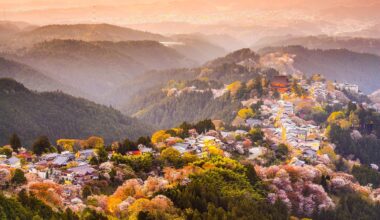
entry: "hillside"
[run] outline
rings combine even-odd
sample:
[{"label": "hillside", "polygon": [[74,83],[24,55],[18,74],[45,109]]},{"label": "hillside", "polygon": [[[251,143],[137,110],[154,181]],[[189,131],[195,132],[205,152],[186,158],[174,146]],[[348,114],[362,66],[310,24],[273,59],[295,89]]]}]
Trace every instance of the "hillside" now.
[{"label": "hillside", "polygon": [[169,46],[185,56],[189,58],[198,62],[198,66],[210,60],[218,57],[223,56],[227,53],[224,48],[210,41],[204,37],[202,37],[195,35],[187,34],[189,35],[178,35],[170,36],[181,44],[174,44]]},{"label": "hillside", "polygon": [[362,53],[369,53],[373,54],[380,55],[380,39],[370,38],[362,38],[342,37],[320,36],[294,37],[288,36],[274,38],[264,39],[256,43],[255,46],[257,48],[264,48],[269,46],[273,47],[280,46],[284,46],[299,45],[305,47],[309,49],[325,49],[323,50],[332,49],[347,49],[355,52]]},{"label": "hillside", "polygon": [[233,116],[231,113],[240,106],[240,102],[232,100],[228,95],[220,98],[214,99],[211,90],[206,90],[203,92],[186,92],[179,96],[168,96],[162,91],[154,90],[149,93],[140,96],[133,100],[128,105],[132,109],[128,109],[130,113],[134,112],[134,116],[147,123],[151,123],[160,128],[169,128],[180,124],[184,121],[191,122],[196,122],[207,118],[218,119],[222,119],[229,122],[233,120]]},{"label": "hillside", "polygon": [[358,84],[362,91],[368,94],[375,91],[379,88],[380,77],[379,73],[380,67],[380,57],[375,55],[354,52],[344,49],[322,50],[313,50],[298,46],[288,46],[290,47],[267,48],[262,50],[261,54],[277,52],[284,53],[295,54],[294,63],[295,68],[303,72],[309,76],[315,73],[320,73],[330,80],[336,80],[340,82],[344,82]]},{"label": "hillside", "polygon": [[185,80],[192,79],[198,75],[199,71],[196,69],[181,68],[183,69],[175,69],[156,71],[158,70],[149,71],[139,75],[139,77],[133,80],[127,81],[117,88],[106,94],[104,99],[114,106],[118,108],[123,109],[128,108],[129,102],[131,99],[133,97],[140,94],[146,94],[146,91],[149,91],[153,89],[158,89],[166,85],[167,82],[171,80]]},{"label": "hillside", "polygon": [[25,52],[9,55],[11,58],[27,64],[43,72],[49,73],[49,77],[59,80],[64,83],[72,86],[96,97],[96,101],[103,101],[104,94],[108,93],[113,89],[118,87],[127,81],[135,79],[139,74],[152,69],[175,68],[193,65],[193,62],[187,59],[182,55],[171,49],[153,41],[113,42],[90,42],[71,40],[54,40],[37,44]]},{"label": "hillside", "polygon": [[162,35],[145,32],[123,27],[107,24],[84,24],[62,25],[55,25],[49,25],[36,28],[32,30],[28,30],[21,32],[13,39],[9,43],[13,46],[19,48],[22,46],[30,46],[36,43],[58,39],[66,40],[67,39],[75,40],[92,41],[112,41],[117,42],[119,41],[144,40],[164,41],[168,39]]},{"label": "hillside", "polygon": [[147,135],[151,131],[150,128],[131,118],[124,116],[119,112],[111,108],[96,104],[87,100],[73,97],[60,92],[46,92],[42,93],[32,92],[21,84],[11,79],[0,79],[0,145],[7,144],[9,136],[14,132],[20,136],[24,144],[31,144],[34,139],[40,135],[46,135],[53,141],[59,138],[86,138],[92,135],[98,135],[103,137],[108,141],[120,139],[127,137],[136,138],[141,135]]},{"label": "hillside", "polygon": [[60,83],[60,82],[49,77],[45,74],[38,71],[27,65],[17,62],[0,57],[0,78],[10,78],[14,79],[23,84],[27,87],[33,90],[40,91],[54,91],[59,90],[68,92],[72,95],[80,96],[84,96],[84,93],[67,85]]},{"label": "hillside", "polygon": [[[207,118],[218,119],[222,119],[230,123],[233,119],[232,112],[240,107],[241,104],[239,100],[229,95],[229,93],[224,91],[224,85],[230,84],[236,81],[247,81],[258,76],[260,72],[265,72],[265,70],[261,70],[258,65],[251,65],[251,62],[258,62],[259,56],[249,49],[243,49],[229,54],[226,56],[211,61],[200,67],[191,69],[182,69],[158,72],[155,76],[163,76],[161,81],[158,80],[157,83],[146,86],[144,90],[135,93],[125,102],[119,103],[121,110],[140,119],[145,122],[153,124],[158,127],[162,127],[166,128],[177,125],[184,121],[195,122]],[[182,78],[165,78],[171,73]],[[222,94],[217,96],[213,93],[212,89],[219,90]]]}]

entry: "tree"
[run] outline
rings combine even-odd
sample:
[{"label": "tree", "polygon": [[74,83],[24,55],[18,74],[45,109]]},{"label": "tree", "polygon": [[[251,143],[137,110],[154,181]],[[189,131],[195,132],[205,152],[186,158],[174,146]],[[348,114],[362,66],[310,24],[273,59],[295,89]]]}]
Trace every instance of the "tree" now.
[{"label": "tree", "polygon": [[82,194],[82,196],[85,200],[88,196],[92,195],[92,191],[90,186],[86,185],[83,187]]},{"label": "tree", "polygon": [[125,155],[127,152],[132,151],[138,150],[137,144],[127,138],[123,141],[123,142],[119,147],[117,150],[117,152],[123,155]]},{"label": "tree", "polygon": [[279,99],[280,98],[280,94],[277,89],[275,89],[272,95],[273,98],[275,99]]},{"label": "tree", "polygon": [[242,108],[244,109],[240,109],[238,112],[238,116],[243,119],[245,119],[250,118],[255,116],[255,115],[254,111],[250,108]]},{"label": "tree", "polygon": [[12,156],[12,152],[13,152],[12,148],[8,146],[3,146],[5,147],[1,147],[0,150],[0,154],[8,156],[6,157],[9,158]]},{"label": "tree", "polygon": [[215,130],[215,126],[212,121],[211,119],[205,119],[207,120],[200,121],[194,126],[197,132],[200,134],[204,132],[206,132],[210,130]]},{"label": "tree", "polygon": [[262,128],[252,128],[249,132],[249,136],[252,141],[255,142],[263,140],[264,136],[264,134],[262,130],[260,129]]},{"label": "tree", "polygon": [[47,136],[40,136],[42,137],[38,137],[34,143],[33,142],[32,149],[35,154],[40,156],[41,155],[44,153],[50,152],[51,148],[51,145],[49,140]]},{"label": "tree", "polygon": [[289,150],[287,145],[283,144],[279,144],[277,149],[276,152],[277,157],[281,158],[285,158],[288,154]]},{"label": "tree", "polygon": [[20,185],[26,183],[27,181],[24,175],[24,173],[21,169],[17,169],[16,168],[15,173],[12,178],[11,181],[13,184]]},{"label": "tree", "polygon": [[21,142],[17,134],[16,135],[15,133],[11,135],[9,142],[14,152],[18,152],[18,149],[22,147]]},{"label": "tree", "polygon": [[100,164],[108,161],[108,153],[105,149],[104,147],[100,147],[100,149],[99,147],[97,151],[98,159],[98,163]]},{"label": "tree", "polygon": [[254,82],[254,88],[257,92],[259,97],[261,97],[263,95],[263,91],[262,80],[261,76],[260,76],[256,77],[256,78]]},{"label": "tree", "polygon": [[152,143],[151,142],[151,138],[148,136],[144,137],[144,136],[140,137],[139,137],[137,141],[137,145],[140,145],[141,144],[147,147],[151,147]]},{"label": "tree", "polygon": [[183,162],[181,158],[181,155],[179,151],[171,147],[169,147],[165,149],[161,152],[161,158],[168,164],[177,167],[181,166]]},{"label": "tree", "polygon": [[169,135],[165,130],[160,130],[156,132],[152,135],[151,141],[152,139],[152,143],[156,144],[162,142],[163,142],[168,138],[170,137],[170,133]]},{"label": "tree", "polygon": [[91,136],[93,137],[89,137],[86,142],[87,145],[86,148],[99,148],[104,146],[104,142],[103,138],[95,136]]}]

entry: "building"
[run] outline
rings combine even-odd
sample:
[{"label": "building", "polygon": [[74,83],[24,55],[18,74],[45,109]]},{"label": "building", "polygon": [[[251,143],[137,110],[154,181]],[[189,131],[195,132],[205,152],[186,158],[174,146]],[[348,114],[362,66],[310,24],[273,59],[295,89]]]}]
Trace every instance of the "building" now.
[{"label": "building", "polygon": [[21,166],[21,162],[19,158],[15,157],[12,157],[10,158],[6,160],[5,159],[5,164],[6,164],[14,168],[20,168]]},{"label": "building", "polygon": [[274,90],[276,90],[281,93],[284,93],[288,91],[289,89],[290,83],[288,77],[286,76],[278,75],[280,76],[275,76],[272,80],[271,84],[271,88]]},{"label": "building", "polygon": [[335,83],[336,88],[340,90],[344,90],[352,93],[359,93],[359,86],[355,84],[341,83],[337,83],[336,85]]}]

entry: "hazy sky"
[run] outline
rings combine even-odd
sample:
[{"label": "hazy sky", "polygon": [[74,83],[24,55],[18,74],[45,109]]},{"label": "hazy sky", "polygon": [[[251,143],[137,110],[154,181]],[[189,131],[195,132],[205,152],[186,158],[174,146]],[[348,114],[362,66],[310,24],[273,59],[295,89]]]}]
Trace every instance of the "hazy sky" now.
[{"label": "hazy sky", "polygon": [[275,22],[285,22],[299,20],[310,22],[320,21],[331,22],[342,22],[348,20],[364,23],[374,23],[379,20],[380,0],[0,0],[0,20],[12,20],[27,21],[37,24],[62,23],[76,23],[81,22],[127,24],[161,22],[186,22],[202,24],[225,23],[231,23],[265,25]]}]

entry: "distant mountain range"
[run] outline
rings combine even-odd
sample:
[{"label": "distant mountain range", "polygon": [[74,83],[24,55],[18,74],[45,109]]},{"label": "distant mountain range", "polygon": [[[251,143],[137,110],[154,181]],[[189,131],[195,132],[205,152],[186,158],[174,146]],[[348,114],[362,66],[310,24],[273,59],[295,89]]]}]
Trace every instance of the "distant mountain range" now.
[{"label": "distant mountain range", "polygon": [[73,40],[53,40],[36,44],[29,49],[13,54],[4,54],[8,59],[12,59],[26,64],[42,72],[46,73],[49,77],[64,83],[96,98],[96,101],[102,101],[104,94],[108,93],[114,88],[118,87],[129,80],[135,80],[139,74],[152,69],[160,69],[185,67],[195,65],[195,63],[173,49],[166,47],[159,43],[154,41],[111,42],[89,42]]},{"label": "distant mountain range", "polygon": [[321,73],[329,79],[341,82],[353,83],[359,85],[360,89],[367,94],[371,93],[380,88],[379,81],[380,83],[380,76],[379,72],[380,68],[380,56],[369,54],[353,52],[346,49],[334,49],[330,50],[308,49],[301,46],[290,46],[286,47],[278,47],[266,48],[260,51],[261,54],[272,53],[286,53],[295,55],[294,61],[294,67],[309,76],[315,73]]},{"label": "distant mountain range", "polygon": [[281,36],[264,38],[259,41],[255,43],[253,47],[259,49],[267,47],[288,46],[300,45],[309,49],[325,49],[323,50],[332,49],[347,49],[355,52],[362,53],[369,53],[373,54],[380,55],[380,39],[372,38],[363,38],[343,37],[321,36],[315,36],[297,37],[289,35],[290,36]]},{"label": "distant mountain range", "polygon": [[111,108],[96,104],[87,100],[70,96],[60,92],[46,92],[40,93],[31,91],[19,83],[13,80],[2,78],[0,82],[0,145],[7,144],[9,136],[14,132],[18,134],[24,144],[30,145],[37,136],[42,135],[47,135],[53,143],[57,138],[86,138],[92,135],[102,136],[107,141],[120,140],[129,137],[133,139],[143,135],[147,135],[152,131],[150,127],[145,125],[134,119],[124,116],[118,111]]},{"label": "distant mountain range", "polygon": [[180,44],[173,44],[171,47],[178,51],[180,53],[194,60],[199,64],[203,64],[204,62],[208,61],[217,57],[224,56],[227,52],[222,46],[216,45],[212,43],[205,37],[200,36],[196,35],[175,35],[170,37]]},{"label": "distant mountain range", "polygon": [[98,41],[136,41],[143,40],[166,41],[170,39],[161,35],[145,32],[108,24],[76,24],[74,25],[49,25],[35,28],[32,30],[23,31],[15,33],[6,43],[9,44],[13,47],[30,46],[37,43],[45,41],[56,40],[54,39],[69,40]]}]

